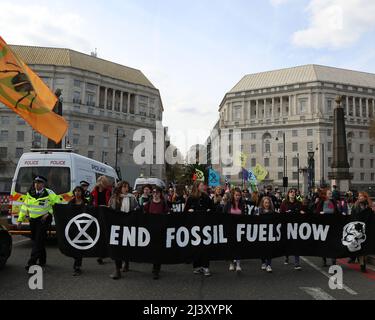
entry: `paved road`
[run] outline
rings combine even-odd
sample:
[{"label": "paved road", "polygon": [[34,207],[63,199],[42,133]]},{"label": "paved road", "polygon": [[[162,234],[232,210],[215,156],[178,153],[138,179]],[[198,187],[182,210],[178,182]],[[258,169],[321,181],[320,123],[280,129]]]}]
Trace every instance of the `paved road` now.
[{"label": "paved road", "polygon": [[84,261],[84,272],[82,276],[77,278],[72,276],[72,259],[65,257],[59,251],[55,242],[48,245],[48,251],[49,258],[44,279],[44,290],[38,291],[31,291],[28,286],[28,276],[24,270],[24,266],[30,252],[30,241],[21,237],[14,237],[14,250],[6,268],[0,272],[0,300],[15,299],[63,299],[74,300],[87,299],[166,300],[217,300],[272,300],[276,299],[289,300],[340,300],[375,299],[375,270],[370,271],[366,276],[360,273],[357,266],[343,264],[345,289],[341,290],[330,290],[327,276],[328,268],[322,269],[320,258],[305,258],[302,262],[303,272],[294,271],[292,265],[285,266],[282,259],[275,260],[273,265],[274,273],[268,274],[260,270],[260,261],[243,261],[243,274],[229,273],[227,263],[223,262],[212,263],[213,277],[209,278],[193,275],[191,265],[163,266],[160,281],[151,280],[151,266],[146,264],[131,264],[131,272],[127,274],[119,281],[114,281],[109,278],[109,274],[113,271],[113,264],[108,258],[105,266],[99,266],[94,259],[88,259]]}]

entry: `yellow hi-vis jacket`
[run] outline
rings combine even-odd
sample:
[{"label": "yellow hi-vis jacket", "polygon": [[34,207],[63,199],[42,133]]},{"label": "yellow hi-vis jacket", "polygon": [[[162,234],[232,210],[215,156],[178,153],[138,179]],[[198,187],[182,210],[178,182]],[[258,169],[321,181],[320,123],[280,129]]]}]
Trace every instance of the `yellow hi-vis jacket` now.
[{"label": "yellow hi-vis jacket", "polygon": [[28,214],[31,219],[35,219],[45,215],[46,214],[53,214],[53,205],[57,203],[61,202],[61,197],[57,196],[52,190],[45,189],[47,196],[36,199],[36,198],[27,193],[26,197],[22,206],[21,207],[18,219],[18,222],[23,222]]}]

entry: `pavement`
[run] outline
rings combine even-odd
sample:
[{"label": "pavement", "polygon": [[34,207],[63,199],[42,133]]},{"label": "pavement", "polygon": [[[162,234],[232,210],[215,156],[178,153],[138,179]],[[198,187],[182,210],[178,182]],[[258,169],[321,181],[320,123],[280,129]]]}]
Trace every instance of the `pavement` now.
[{"label": "pavement", "polygon": [[346,259],[338,261],[343,270],[344,286],[342,290],[330,290],[329,285],[329,279],[328,268],[321,268],[322,262],[320,258],[302,258],[303,271],[299,272],[294,270],[292,265],[284,265],[284,259],[273,260],[273,274],[268,274],[260,269],[261,264],[259,260],[242,261],[243,272],[239,274],[228,271],[229,264],[225,262],[215,262],[211,264],[212,277],[208,278],[198,275],[193,275],[191,265],[162,266],[161,279],[157,281],[152,279],[151,271],[152,266],[148,264],[138,264],[130,263],[131,271],[123,275],[122,280],[116,281],[109,278],[115,266],[110,259],[106,259],[105,265],[99,266],[95,259],[87,259],[83,261],[83,274],[79,277],[72,277],[72,259],[62,255],[53,241],[48,246],[48,264],[44,273],[44,290],[31,290],[28,285],[29,276],[25,271],[24,267],[30,253],[31,245],[30,240],[16,235],[14,241],[13,253],[6,267],[0,271],[0,300],[22,299],[43,300],[49,299],[58,300],[178,300],[307,300],[375,300],[375,268],[370,266],[368,274],[361,274],[358,265],[348,265]]}]

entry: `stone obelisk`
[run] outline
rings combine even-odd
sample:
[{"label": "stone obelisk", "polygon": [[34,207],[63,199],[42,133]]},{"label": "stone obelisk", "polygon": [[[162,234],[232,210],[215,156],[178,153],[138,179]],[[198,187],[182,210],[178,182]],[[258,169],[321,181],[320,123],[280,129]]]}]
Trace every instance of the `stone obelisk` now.
[{"label": "stone obelisk", "polygon": [[353,174],[349,172],[350,166],[348,160],[346,132],[345,117],[344,110],[341,104],[342,102],[342,97],[338,96],[336,99],[336,106],[334,110],[333,152],[333,161],[331,167],[332,171],[330,172],[328,176],[331,181],[332,186],[336,185],[341,192],[345,192],[349,191],[350,187],[351,180],[353,180]]}]

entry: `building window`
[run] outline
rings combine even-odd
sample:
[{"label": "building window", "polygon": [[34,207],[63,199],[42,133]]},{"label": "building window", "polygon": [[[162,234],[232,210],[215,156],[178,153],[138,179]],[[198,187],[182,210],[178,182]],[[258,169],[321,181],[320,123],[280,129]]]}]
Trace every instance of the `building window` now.
[{"label": "building window", "polygon": [[298,143],[293,143],[292,146],[292,151],[294,152],[298,152]]},{"label": "building window", "polygon": [[283,167],[284,165],[284,159],[282,158],[278,158],[278,167]]},{"label": "building window", "polygon": [[2,125],[6,125],[10,123],[9,117],[7,116],[2,116],[1,119],[1,123]]},{"label": "building window", "polygon": [[73,128],[75,129],[79,129],[80,127],[80,122],[76,121],[74,121],[73,124]]},{"label": "building window", "polygon": [[369,151],[372,155],[374,152],[374,145],[370,145],[369,150]]},{"label": "building window", "polygon": [[26,132],[22,131],[17,131],[17,142],[24,142],[24,133]]},{"label": "building window", "polygon": [[23,155],[24,151],[24,149],[22,148],[16,148],[15,154],[15,158],[18,159]]},{"label": "building window", "polygon": [[1,130],[0,135],[0,141],[2,142],[6,142],[8,141],[9,133],[7,130]]},{"label": "building window", "polygon": [[332,144],[333,146],[332,142],[329,142],[327,146],[328,152],[332,152]]},{"label": "building window", "polygon": [[91,123],[89,125],[89,129],[90,131],[94,131],[95,129],[95,124]]},{"label": "building window", "polygon": [[293,167],[298,167],[299,162],[298,164],[299,160],[296,156],[295,158],[294,156],[293,160],[292,164],[293,162]]},{"label": "building window", "polygon": [[264,163],[265,167],[269,167],[270,165],[270,159],[269,158],[265,158],[264,161]]},{"label": "building window", "polygon": [[94,141],[95,137],[93,136],[89,136],[88,146],[89,144],[89,146],[93,146],[94,145]]},{"label": "building window", "polygon": [[252,145],[251,146],[251,153],[256,153],[256,145],[254,144]]},{"label": "building window", "polygon": [[105,133],[109,133],[109,125],[105,124],[104,126],[103,124],[103,132]]},{"label": "building window", "polygon": [[365,181],[365,173],[361,173],[360,175],[360,179],[361,181]]},{"label": "building window", "polygon": [[293,180],[298,180],[299,177],[299,173],[297,172],[293,172]]},{"label": "building window", "polygon": [[242,112],[242,107],[240,106],[235,106],[234,109],[234,114],[233,119],[236,120],[241,120]]},{"label": "building window", "polygon": [[279,143],[278,146],[278,152],[280,153],[284,151],[284,144],[283,143]]},{"label": "building window", "polygon": [[0,158],[2,159],[6,159],[7,157],[8,148],[6,147],[0,147]]},{"label": "building window", "polygon": [[254,168],[256,167],[256,161],[257,163],[256,158],[252,158],[251,161],[251,167]]},{"label": "building window", "polygon": [[79,141],[80,135],[78,134],[74,134],[73,137],[73,145],[75,146],[79,145]]},{"label": "building window", "polygon": [[364,159],[360,159],[360,168],[364,168],[364,164],[365,160]]},{"label": "building window", "polygon": [[252,139],[256,140],[257,136],[257,134],[255,133],[251,133],[251,139]]},{"label": "building window", "polygon": [[299,99],[299,108],[300,114],[305,114],[307,112],[307,108],[308,100],[306,99]]},{"label": "building window", "polygon": [[77,91],[76,90],[73,94],[73,103],[76,104],[80,104],[82,103],[81,98],[81,93]]},{"label": "building window", "polygon": [[348,143],[348,152],[352,152],[352,143]]},{"label": "building window", "polygon": [[87,106],[91,106],[94,107],[95,105],[95,95],[91,93],[88,93],[87,91],[86,96],[86,104]]},{"label": "building window", "polygon": [[298,137],[298,130],[293,130],[292,133],[292,137]]},{"label": "building window", "polygon": [[364,151],[364,145],[362,144],[360,144],[360,153],[363,153]]},{"label": "building window", "polygon": [[94,151],[88,151],[88,158],[93,159],[94,159]]},{"label": "building window", "polygon": [[278,180],[283,180],[283,176],[284,176],[283,172],[278,172]]},{"label": "building window", "polygon": [[307,136],[311,137],[312,135],[313,137],[313,129],[308,129],[307,132]]},{"label": "building window", "polygon": [[332,159],[330,156],[328,159],[328,167],[331,167],[332,165]]},{"label": "building window", "polygon": [[373,169],[374,167],[374,159],[370,159],[370,168]]},{"label": "building window", "polygon": [[307,150],[308,152],[312,152],[313,150],[313,142],[308,142],[307,145]]},{"label": "building window", "polygon": [[330,114],[333,112],[333,108],[332,105],[333,107],[333,102],[332,100],[328,100],[327,103],[327,113]]},{"label": "building window", "polygon": [[327,131],[327,136],[330,137],[332,136],[332,131],[333,130],[329,129]]},{"label": "building window", "polygon": [[362,139],[363,137],[363,132],[359,132],[359,138]]},{"label": "building window", "polygon": [[103,140],[103,146],[104,148],[108,148],[109,146],[109,138],[108,137],[104,137]]},{"label": "building window", "polygon": [[74,87],[77,88],[81,88],[82,84],[82,81],[75,79],[74,82]]},{"label": "building window", "polygon": [[268,142],[266,142],[265,145],[265,151],[266,153],[270,153],[271,151],[271,144]]},{"label": "building window", "polygon": [[97,90],[97,88],[98,86],[94,84],[88,83],[86,85],[86,90],[93,92],[96,92]]},{"label": "building window", "polygon": [[350,167],[353,168],[354,166],[354,158],[351,158],[350,161]]},{"label": "building window", "polygon": [[371,173],[371,181],[374,181],[375,179],[375,173]]}]

